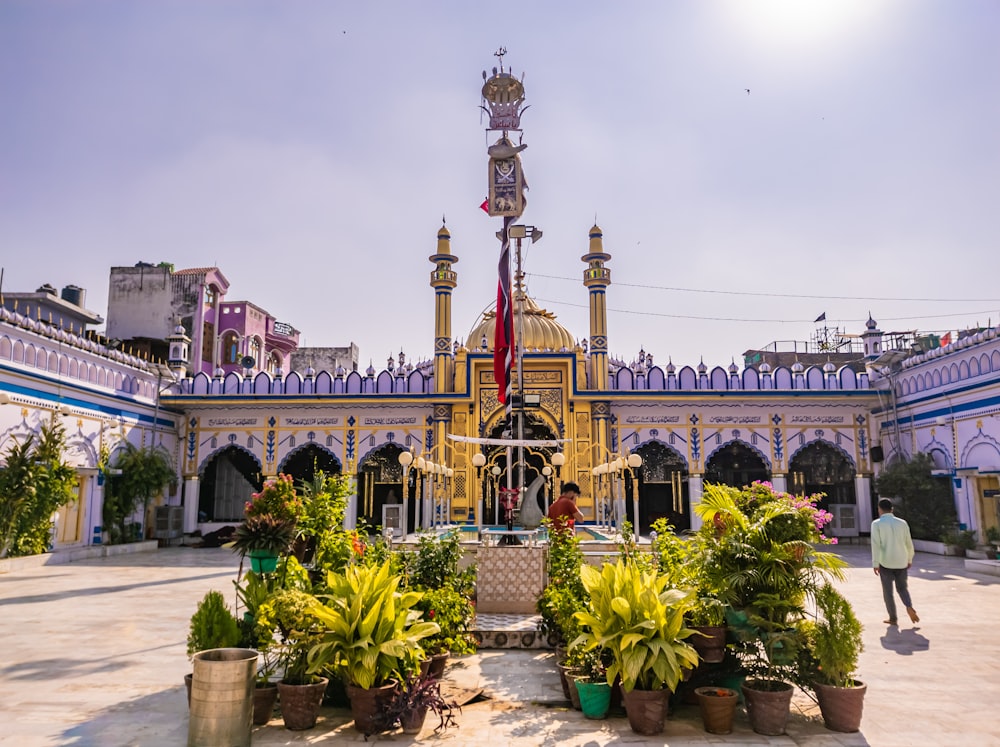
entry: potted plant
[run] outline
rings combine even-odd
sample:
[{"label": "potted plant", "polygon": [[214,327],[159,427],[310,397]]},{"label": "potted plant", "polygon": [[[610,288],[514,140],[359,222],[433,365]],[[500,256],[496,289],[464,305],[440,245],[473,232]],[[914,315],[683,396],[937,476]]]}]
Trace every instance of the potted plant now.
[{"label": "potted plant", "polygon": [[809,652],[815,667],[812,672],[814,689],[827,729],[843,732],[856,732],[860,729],[866,685],[855,678],[859,655],[863,649],[862,626],[848,600],[832,586],[828,584],[820,588],[815,595],[817,618],[807,637],[809,642]]},{"label": "potted plant", "polygon": [[418,673],[407,676],[399,683],[384,713],[377,718],[378,726],[385,730],[392,728],[398,723],[404,734],[418,735],[423,727],[428,712],[434,713],[440,719],[433,732],[437,734],[451,726],[455,726],[454,711],[461,710],[457,703],[447,701],[442,695],[439,680],[431,675]]},{"label": "potted plant", "polygon": [[475,615],[475,609],[469,600],[451,587],[425,590],[414,608],[422,611],[426,620],[436,623],[439,627],[439,632],[425,638],[421,645],[430,658],[429,674],[439,679],[443,676],[445,666],[450,655],[462,655],[472,653],[476,650],[475,640],[470,631]]},{"label": "potted plant", "polygon": [[796,496],[776,491],[769,483],[757,482],[745,488],[706,484],[702,500],[695,509],[704,522],[698,534],[714,545],[703,565],[706,583],[727,606],[727,623],[742,670],[750,677],[742,687],[752,728],[763,735],[784,733],[794,682],[801,680],[797,659],[803,641],[802,627],[805,599],[831,578],[843,579],[844,560],[816,547],[832,542],[822,532],[833,516],[817,507],[821,495]]},{"label": "potted plant", "polygon": [[615,564],[605,563],[600,570],[588,565],[581,567],[581,579],[590,597],[590,610],[576,613],[576,618],[584,630],[570,648],[582,645],[587,649],[603,648],[609,652],[611,662],[606,669],[606,680],[610,686],[619,675],[631,728],[641,734],[656,734],[662,732],[669,692],[674,691],[687,670],[693,669],[698,663],[697,653],[686,640],[692,633],[684,624],[684,616],[692,603],[692,592],[667,588],[667,578],[652,571],[642,571],[636,564],[620,560]]},{"label": "potted plant", "polygon": [[413,591],[399,592],[400,576],[392,573],[391,559],[379,565],[351,565],[341,574],[330,572],[327,579],[328,594],[321,596],[325,604],[316,603],[312,610],[320,625],[320,632],[316,643],[309,652],[309,667],[312,672],[331,669],[342,672],[346,683],[356,729],[366,734],[375,733],[375,715],[387,705],[400,679],[418,671],[425,653],[421,646],[422,640],[440,632],[438,624],[422,620],[422,614],[414,608],[423,594]]},{"label": "potted plant", "polygon": [[1000,528],[994,525],[986,528],[985,533],[985,540],[991,547],[991,553],[994,558],[1000,559]]},{"label": "potted plant", "polygon": [[606,678],[605,650],[597,648],[586,649],[582,646],[578,646],[570,652],[569,662],[576,664],[578,672],[575,676],[575,687],[580,709],[588,719],[605,719],[610,707],[611,687]]},{"label": "potted plant", "polygon": [[286,729],[301,730],[312,728],[316,722],[328,680],[310,670],[308,656],[319,637],[320,623],[314,612],[318,604],[315,597],[299,589],[280,589],[271,594],[259,607],[257,613],[257,627],[263,631],[276,630],[280,638],[276,648],[277,665],[283,672],[282,678],[277,684],[281,705],[282,716]]},{"label": "potted plant", "polygon": [[250,558],[252,571],[259,573],[272,572],[276,569],[278,556],[287,551],[296,535],[295,523],[281,517],[269,514],[249,516],[235,529],[235,539],[231,545],[232,549]]},{"label": "potted plant", "polygon": [[[198,604],[195,613],[191,616],[187,641],[187,653],[189,657],[201,651],[219,648],[231,648],[240,645],[242,635],[238,622],[227,606],[220,591],[208,591]],[[184,677],[189,705],[191,697],[192,673]]]},{"label": "potted plant", "polygon": [[695,694],[706,732],[716,734],[728,734],[732,732],[735,713],[739,700],[739,695],[734,689],[722,687],[707,686],[694,689]]}]

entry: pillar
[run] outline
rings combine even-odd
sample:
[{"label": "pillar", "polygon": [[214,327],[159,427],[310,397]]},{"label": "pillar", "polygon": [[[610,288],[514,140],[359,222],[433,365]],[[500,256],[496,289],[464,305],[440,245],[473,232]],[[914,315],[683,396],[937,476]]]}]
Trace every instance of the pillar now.
[{"label": "pillar", "polygon": [[695,510],[696,505],[700,504],[703,493],[703,475],[691,473],[688,480],[689,501],[691,512],[691,530],[696,531],[703,525],[700,517]]}]

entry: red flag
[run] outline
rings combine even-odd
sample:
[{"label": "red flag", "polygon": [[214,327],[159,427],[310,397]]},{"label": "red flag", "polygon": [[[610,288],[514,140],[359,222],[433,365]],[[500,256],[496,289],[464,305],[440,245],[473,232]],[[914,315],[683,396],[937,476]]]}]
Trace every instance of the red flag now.
[{"label": "red flag", "polygon": [[489,215],[489,202],[488,198],[481,203],[480,208]]},{"label": "red flag", "polygon": [[507,404],[509,412],[511,397],[511,374],[514,356],[514,332],[510,274],[510,241],[508,235],[508,229],[515,217],[504,217],[503,240],[498,268],[498,280],[497,303],[495,318],[494,351],[493,367],[495,380],[498,385],[498,398],[500,403]]},{"label": "red flag", "polygon": [[940,346],[945,347],[951,343],[951,333],[950,331],[944,335],[940,339]]}]

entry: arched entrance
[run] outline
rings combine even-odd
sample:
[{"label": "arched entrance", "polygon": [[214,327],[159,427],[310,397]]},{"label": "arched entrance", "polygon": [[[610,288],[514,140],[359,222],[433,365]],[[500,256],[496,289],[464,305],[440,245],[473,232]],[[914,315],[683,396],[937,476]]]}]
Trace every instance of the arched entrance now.
[{"label": "arched entrance", "polygon": [[339,475],[342,470],[341,464],[333,454],[317,445],[309,443],[289,454],[279,468],[279,472],[292,476],[294,485],[299,486],[304,482],[311,483],[319,471],[327,475]]},{"label": "arched entrance", "polygon": [[[484,446],[483,452],[487,460],[486,467],[483,471],[483,483],[481,487],[484,503],[482,523],[486,525],[497,525],[505,523],[498,500],[499,488],[506,487],[508,478],[508,464],[505,446]],[[538,481],[546,464],[551,464],[551,457],[555,450],[548,447],[525,447],[523,478],[517,462],[519,450],[513,446],[511,482],[512,487],[529,487]],[[527,413],[525,418],[524,439],[537,441],[554,440],[558,438],[549,427],[539,416]],[[542,514],[547,513],[548,506],[552,500],[548,487],[543,483],[535,496]],[[487,436],[492,439],[501,439],[507,429],[506,421],[500,420]],[[491,471],[494,466],[500,470],[499,475],[493,475]],[[559,486],[553,486],[553,493]]]},{"label": "arched entrance", "polygon": [[[678,531],[690,529],[690,505],[688,491],[688,467],[680,453],[660,442],[652,441],[635,450],[644,460],[638,476],[638,504],[639,512],[638,523],[631,519],[639,534],[648,534],[657,519],[664,518]],[[633,512],[631,501],[626,500],[627,512]],[[626,482],[626,493],[629,486]]]},{"label": "arched entrance", "polygon": [[826,494],[819,504],[824,510],[829,510],[830,504],[856,504],[855,480],[855,467],[849,458],[839,450],[826,442],[815,442],[798,451],[789,462],[789,491],[797,495]]},{"label": "arched entrance", "polygon": [[244,505],[250,498],[251,494],[260,490],[263,484],[259,464],[250,453],[236,446],[228,446],[212,456],[204,466],[199,476],[199,522],[240,522],[244,517]]},{"label": "arched entrance", "polygon": [[761,455],[744,443],[736,441],[727,444],[714,453],[707,462],[704,478],[705,483],[721,484],[739,488],[749,485],[756,481],[770,481],[771,472]]},{"label": "arched entrance", "polygon": [[[366,455],[359,465],[357,476],[357,518],[359,527],[363,523],[371,528],[382,526],[382,507],[387,504],[399,504],[403,502],[402,483],[403,472],[398,458],[403,449],[395,443],[388,443]],[[410,500],[410,510],[411,518],[415,501]],[[409,521],[408,530],[413,524]]]}]

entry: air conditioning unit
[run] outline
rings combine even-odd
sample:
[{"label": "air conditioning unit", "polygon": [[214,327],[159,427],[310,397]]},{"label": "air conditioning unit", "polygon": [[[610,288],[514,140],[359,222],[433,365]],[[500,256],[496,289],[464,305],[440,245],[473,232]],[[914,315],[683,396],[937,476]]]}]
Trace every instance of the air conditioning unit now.
[{"label": "air conditioning unit", "polygon": [[827,528],[827,532],[837,537],[852,537],[859,536],[859,531],[857,513],[857,506],[853,504],[830,504],[829,509],[833,516],[833,520]]}]

